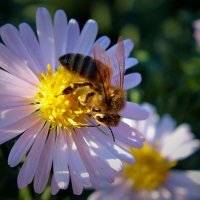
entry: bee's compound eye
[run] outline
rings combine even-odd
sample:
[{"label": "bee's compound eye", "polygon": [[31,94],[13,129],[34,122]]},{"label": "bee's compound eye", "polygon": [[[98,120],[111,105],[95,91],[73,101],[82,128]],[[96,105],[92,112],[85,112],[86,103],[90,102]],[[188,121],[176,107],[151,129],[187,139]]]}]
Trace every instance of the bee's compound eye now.
[{"label": "bee's compound eye", "polygon": [[118,115],[101,114],[97,114],[96,116],[95,114],[95,118],[97,121],[105,126],[116,126],[118,125],[120,120],[120,116]]},{"label": "bee's compound eye", "polygon": [[[92,107],[94,108],[90,109],[94,112],[101,112],[101,109],[99,108]],[[96,116],[101,115],[103,114],[96,114]]]},{"label": "bee's compound eye", "polygon": [[105,120],[106,116],[103,114],[96,114],[96,118],[99,120],[102,120],[102,122],[104,118]]}]

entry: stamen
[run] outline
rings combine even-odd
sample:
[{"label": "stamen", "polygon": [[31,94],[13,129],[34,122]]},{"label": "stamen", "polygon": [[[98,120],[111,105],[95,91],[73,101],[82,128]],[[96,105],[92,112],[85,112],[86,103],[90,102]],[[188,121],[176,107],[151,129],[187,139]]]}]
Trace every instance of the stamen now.
[{"label": "stamen", "polygon": [[54,74],[50,65],[48,65],[46,74],[42,73],[38,75],[41,83],[37,86],[38,90],[33,101],[38,107],[42,114],[42,117],[47,121],[51,123],[52,127],[56,127],[57,126],[65,128],[74,127],[81,127],[82,124],[87,125],[88,114],[92,111],[86,106],[81,105],[78,99],[83,99],[88,93],[92,91],[91,87],[87,85],[87,84],[83,87],[78,88],[67,95],[63,94],[64,89],[75,84],[80,83],[89,82],[85,79],[76,74],[66,70],[64,67],[58,67],[57,71]]},{"label": "stamen", "polygon": [[155,148],[146,144],[142,147],[143,148],[138,150],[136,149],[131,149],[131,153],[135,156],[136,160],[134,164],[133,165],[127,164],[123,173],[123,174],[127,180],[128,178],[133,184],[135,189],[140,190],[154,190],[164,182],[167,176],[170,169],[171,168],[176,165],[176,164],[177,163],[168,161],[164,158],[162,156]]}]

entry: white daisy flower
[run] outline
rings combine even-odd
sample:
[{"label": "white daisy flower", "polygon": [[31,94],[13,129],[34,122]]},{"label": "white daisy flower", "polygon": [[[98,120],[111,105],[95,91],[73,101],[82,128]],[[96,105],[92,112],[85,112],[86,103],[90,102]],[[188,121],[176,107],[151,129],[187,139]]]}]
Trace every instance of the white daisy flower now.
[{"label": "white daisy flower", "polygon": [[[110,128],[104,126],[88,127],[92,124],[96,123],[95,119],[91,114],[91,107],[85,106],[81,104],[81,98],[86,97],[91,88],[88,86],[79,88],[68,95],[63,95],[62,91],[69,87],[73,88],[75,84],[81,81],[88,81],[78,74],[68,71],[60,64],[59,59],[62,56],[70,53],[86,55],[93,59],[94,46],[98,46],[107,55],[114,72],[118,56],[115,52],[117,51],[117,44],[109,48],[110,40],[106,35],[96,39],[98,29],[97,24],[94,20],[88,20],[81,31],[76,20],[74,19],[67,20],[67,17],[62,10],[58,10],[55,14],[53,22],[47,9],[43,8],[38,8],[36,15],[36,22],[37,36],[33,31],[29,25],[25,23],[20,24],[18,29],[11,24],[7,24],[1,27],[0,32],[3,43],[0,43],[0,84],[1,88],[0,93],[0,144],[4,143],[18,136],[19,136],[11,150],[8,160],[8,164],[13,168],[22,161],[24,162],[19,172],[17,183],[19,188],[23,188],[33,181],[35,192],[40,193],[44,190],[49,179],[51,180],[51,190],[54,195],[61,189],[67,189],[70,178],[74,194],[80,194],[84,187],[91,186],[98,188],[102,178],[108,182],[112,182],[122,168],[122,161],[133,163],[134,159],[128,150],[124,148],[124,144],[138,148],[142,147],[144,139],[142,135],[136,130],[120,120],[118,125]],[[125,106],[120,113],[120,118],[130,118],[134,120],[142,120],[148,117],[148,112],[139,106],[127,101]],[[128,39],[123,41],[125,52],[123,56],[125,57],[125,68],[127,69],[137,63],[137,59],[128,56],[133,47],[132,41]],[[124,81],[124,89],[128,89],[134,87],[140,83],[141,77],[139,73],[133,73],[125,76]],[[81,127],[84,123],[85,127]]]},{"label": "white daisy flower", "polygon": [[193,153],[196,149],[200,147],[200,141],[194,138],[192,133],[188,124],[182,124],[175,128],[175,122],[169,115],[165,115],[160,120],[154,109],[154,108],[147,104],[144,106],[150,110],[150,117],[146,120],[136,123],[130,120],[126,120],[127,123],[144,133],[146,140],[146,144],[139,150],[132,148],[132,153],[136,159],[134,165],[130,164],[126,164],[126,166],[121,174],[112,185],[105,185],[99,190],[93,193],[87,200],[109,200],[113,199],[118,200],[196,200],[200,199],[200,195],[199,191],[200,185],[200,171],[190,170],[186,170],[170,169],[175,166],[178,161],[187,157]]}]

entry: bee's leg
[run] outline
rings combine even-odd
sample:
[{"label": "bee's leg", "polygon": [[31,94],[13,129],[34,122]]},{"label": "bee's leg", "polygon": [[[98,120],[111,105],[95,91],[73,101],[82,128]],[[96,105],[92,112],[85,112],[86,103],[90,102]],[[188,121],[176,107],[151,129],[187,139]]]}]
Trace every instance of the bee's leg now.
[{"label": "bee's leg", "polygon": [[94,92],[89,92],[91,93],[87,93],[84,97],[79,97],[78,100],[79,98],[79,102],[82,106],[86,106],[89,99],[91,97],[96,93]]},{"label": "bee's leg", "polygon": [[96,89],[91,82],[81,82],[79,83],[75,83],[65,88],[62,93],[65,95],[67,95],[74,92],[75,91],[79,88],[82,87],[88,86],[95,90],[96,90]]},{"label": "bee's leg", "polygon": [[[98,126],[101,126],[101,124],[96,124],[98,125],[93,124],[95,125],[91,124],[93,125],[89,125],[86,127],[96,127],[103,133],[106,134],[108,134],[102,130],[103,129],[98,128]],[[115,138],[114,134],[112,130],[109,126],[107,126],[110,131],[114,142],[115,142]],[[89,114],[88,114],[89,117],[93,116]],[[94,109],[95,109],[95,108],[94,107]]]},{"label": "bee's leg", "polygon": [[[97,125],[93,124],[95,125],[91,124],[93,125],[86,125],[88,126],[82,125],[79,127],[98,127],[102,125],[100,124],[95,124]],[[115,138],[114,134],[112,130],[109,126],[107,126],[110,131],[114,142],[116,141]],[[106,133],[102,130],[102,129],[98,128],[99,130],[105,134],[108,134]]]},{"label": "bee's leg", "polygon": [[79,127],[97,127],[101,125],[99,124],[95,124],[97,125],[93,124],[95,125],[91,124],[92,125],[88,124],[90,125],[86,124],[81,124],[83,125],[79,125]]},{"label": "bee's leg", "polygon": [[108,126],[108,127],[111,132],[114,143],[115,141],[115,137],[113,132],[111,128]]},{"label": "bee's leg", "polygon": [[92,112],[98,112],[98,113],[102,111],[100,110],[102,109],[93,107],[91,109]]},{"label": "bee's leg", "polygon": [[78,128],[85,127],[97,127],[101,125],[99,124],[79,124],[75,122],[75,121],[71,119],[70,122],[74,123],[72,124],[74,125]]}]

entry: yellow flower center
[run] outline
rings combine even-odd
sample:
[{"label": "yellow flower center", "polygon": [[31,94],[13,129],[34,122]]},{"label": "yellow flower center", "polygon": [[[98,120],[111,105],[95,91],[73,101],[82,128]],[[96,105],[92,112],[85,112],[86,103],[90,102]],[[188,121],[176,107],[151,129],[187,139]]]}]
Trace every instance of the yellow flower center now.
[{"label": "yellow flower center", "polygon": [[40,82],[38,86],[38,90],[34,98],[34,102],[38,107],[42,114],[42,116],[46,121],[50,122],[52,127],[56,127],[57,126],[65,128],[76,127],[80,127],[83,125],[87,125],[88,113],[91,111],[88,107],[81,105],[77,99],[84,98],[87,93],[91,90],[88,86],[81,87],[75,90],[68,94],[63,94],[64,89],[71,86],[73,88],[73,83],[79,83],[88,82],[87,80],[74,73],[68,71],[63,67],[58,67],[57,71],[53,73],[50,65],[48,65],[46,74],[39,74]]},{"label": "yellow flower center", "polygon": [[159,186],[165,181],[169,171],[171,167],[175,166],[176,164],[177,163],[168,161],[164,158],[162,156],[155,148],[149,145],[145,144],[142,148],[143,149],[136,150],[138,149],[131,149],[131,153],[135,156],[135,162],[133,165],[127,164],[125,165],[125,169],[123,173],[124,177],[132,182],[136,190],[148,190],[150,191],[155,189]]}]

